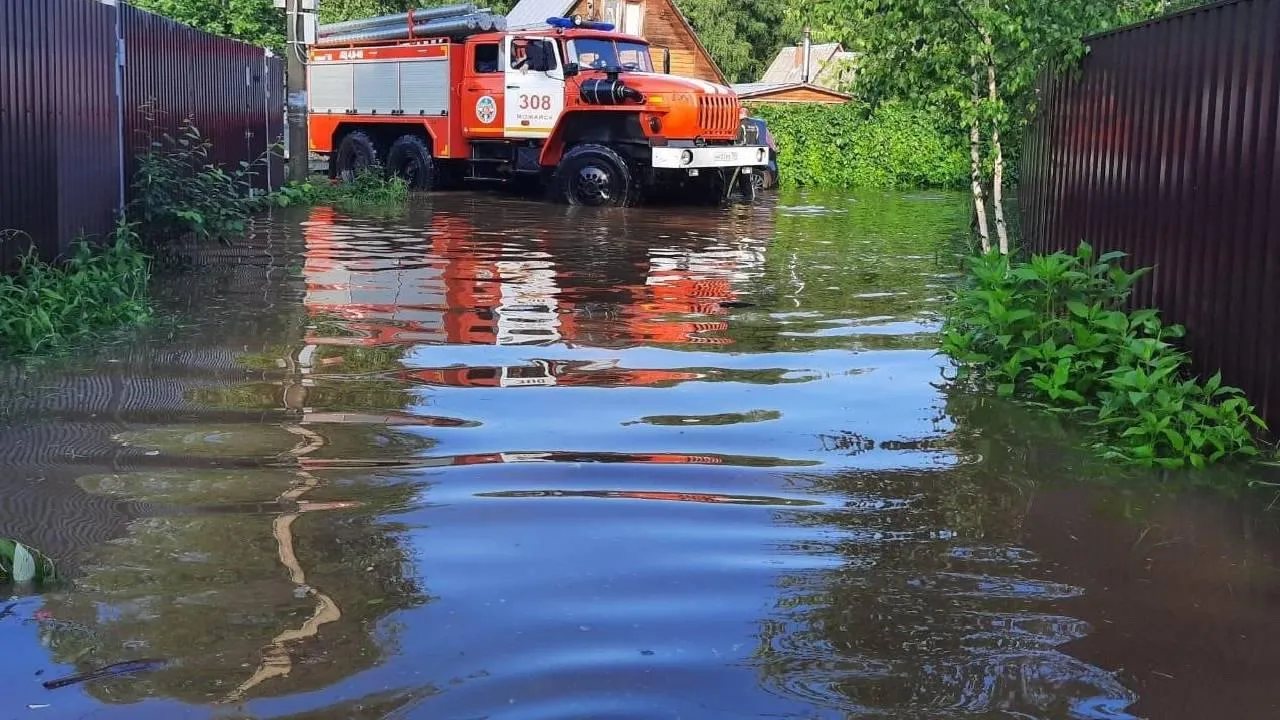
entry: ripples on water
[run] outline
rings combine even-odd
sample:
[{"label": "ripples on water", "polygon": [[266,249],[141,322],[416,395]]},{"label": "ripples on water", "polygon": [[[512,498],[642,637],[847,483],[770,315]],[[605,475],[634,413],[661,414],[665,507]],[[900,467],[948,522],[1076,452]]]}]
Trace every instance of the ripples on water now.
[{"label": "ripples on water", "polygon": [[[588,213],[469,194],[427,199],[405,218],[363,221],[320,209],[266,223],[244,247],[212,254],[196,272],[159,283],[158,295],[181,326],[54,371],[32,373],[5,384],[3,532],[60,557],[70,582],[43,595],[16,598],[0,630],[18,686],[0,706],[12,717],[44,703],[43,717],[540,718],[1124,718],[1136,695],[1123,677],[1062,650],[1095,630],[1065,608],[1087,593],[1022,544],[1030,500],[1020,471],[1063,461],[1054,447],[990,445],[980,424],[984,405],[939,386],[938,301],[956,274],[952,235],[966,223],[962,199],[945,196],[798,199],[752,209]],[[167,659],[165,669],[51,693],[34,680],[143,656]]]}]

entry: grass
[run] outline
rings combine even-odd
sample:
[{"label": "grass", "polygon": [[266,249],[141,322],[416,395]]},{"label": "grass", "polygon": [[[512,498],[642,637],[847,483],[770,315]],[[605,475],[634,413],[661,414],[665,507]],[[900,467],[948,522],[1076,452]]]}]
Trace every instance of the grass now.
[{"label": "grass", "polygon": [[57,350],[112,327],[145,323],[152,315],[148,294],[150,260],[138,248],[136,235],[130,225],[121,222],[107,243],[97,247],[84,238],[77,242],[65,262],[51,263],[41,260],[33,250],[22,256],[16,273],[0,276],[0,347],[13,355],[27,355]]},{"label": "grass", "polygon": [[394,176],[388,177],[381,170],[372,169],[357,175],[351,182],[329,181],[314,179],[289,184],[273,196],[273,203],[281,208],[299,205],[328,205],[344,212],[367,212],[401,208],[407,203],[409,195],[408,184],[402,179]]}]

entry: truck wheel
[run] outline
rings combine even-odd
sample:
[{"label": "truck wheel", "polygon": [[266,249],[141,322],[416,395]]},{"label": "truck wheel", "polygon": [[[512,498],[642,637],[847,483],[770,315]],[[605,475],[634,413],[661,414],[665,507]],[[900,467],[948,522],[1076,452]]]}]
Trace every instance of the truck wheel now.
[{"label": "truck wheel", "polygon": [[371,138],[365,133],[361,131],[354,131],[344,136],[331,160],[331,176],[338,178],[345,182],[350,182],[359,174],[374,169],[378,163],[378,155],[376,146]]},{"label": "truck wheel", "polygon": [[436,181],[436,173],[435,164],[428,145],[421,137],[414,135],[404,135],[395,141],[388,152],[387,169],[389,173],[405,180],[411,190],[428,190],[435,189]]},{"label": "truck wheel", "polygon": [[553,177],[553,185],[569,205],[582,206],[625,206],[631,203],[635,190],[635,183],[626,160],[611,148],[596,144],[581,144],[570,149],[563,157]]}]

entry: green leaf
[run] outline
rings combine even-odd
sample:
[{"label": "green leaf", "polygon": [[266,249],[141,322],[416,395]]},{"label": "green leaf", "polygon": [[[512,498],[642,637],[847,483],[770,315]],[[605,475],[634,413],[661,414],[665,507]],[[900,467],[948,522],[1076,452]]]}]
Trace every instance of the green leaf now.
[{"label": "green leaf", "polygon": [[1065,389],[1060,392],[1060,397],[1075,403],[1083,405],[1086,404],[1085,398],[1079,393],[1073,390]]},{"label": "green leaf", "polygon": [[1080,318],[1087,318],[1092,314],[1092,309],[1083,303],[1076,301],[1067,302],[1067,306],[1070,312]]},{"label": "green leaf", "polygon": [[15,542],[13,552],[12,578],[15,583],[26,584],[34,580],[36,576],[36,562],[34,557],[31,553],[23,544]]}]

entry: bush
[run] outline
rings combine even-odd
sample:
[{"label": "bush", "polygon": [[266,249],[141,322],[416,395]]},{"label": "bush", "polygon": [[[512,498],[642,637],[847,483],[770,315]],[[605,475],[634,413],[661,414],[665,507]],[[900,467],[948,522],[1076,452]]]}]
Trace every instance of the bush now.
[{"label": "bush", "polygon": [[1096,259],[1090,245],[1082,243],[1075,254],[1034,255],[1028,262],[1013,262],[995,252],[972,260],[968,284],[957,291],[944,327],[942,350],[960,365],[960,378],[976,380],[994,386],[1000,395],[1026,397],[1051,410],[1077,415],[1094,429],[1094,447],[1105,457],[1143,465],[1176,468],[1191,465],[1198,468],[1230,456],[1257,454],[1254,431],[1265,427],[1239,389],[1222,385],[1219,374],[1203,382],[1189,376],[1189,357],[1170,342],[1184,336],[1181,326],[1163,324],[1156,310],[1124,311],[1134,283],[1149,270],[1130,273],[1113,264],[1123,253],[1108,253]]},{"label": "bush", "polygon": [[778,145],[780,180],[783,185],[842,188],[962,187],[967,183],[969,171],[966,147],[940,116],[933,112],[895,103],[885,104],[872,111],[860,104],[848,103],[840,105],[801,104],[763,104],[750,108],[753,114],[765,120]]},{"label": "bush", "polygon": [[26,354],[61,347],[108,327],[141,323],[151,316],[147,295],[150,262],[135,246],[137,238],[130,226],[121,223],[110,242],[100,249],[82,239],[76,244],[70,257],[63,264],[51,264],[40,260],[33,250],[23,256],[18,271],[11,275],[0,275],[0,345],[14,354]]},{"label": "bush", "polygon": [[182,122],[176,138],[155,128],[150,131],[147,147],[137,157],[138,166],[132,185],[133,199],[127,209],[127,216],[138,225],[142,235],[149,241],[193,237],[198,240],[226,241],[245,232],[251,215],[262,207],[262,200],[254,196],[252,183],[254,163],[244,162],[233,172],[228,172],[211,162],[212,143],[203,137],[198,127],[188,118]]},{"label": "bush", "polygon": [[386,175],[380,168],[373,168],[358,175],[350,182],[308,180],[289,184],[273,197],[274,204],[283,207],[318,204],[331,206],[346,212],[375,210],[401,207],[407,202],[409,195],[408,185],[402,178]]}]

